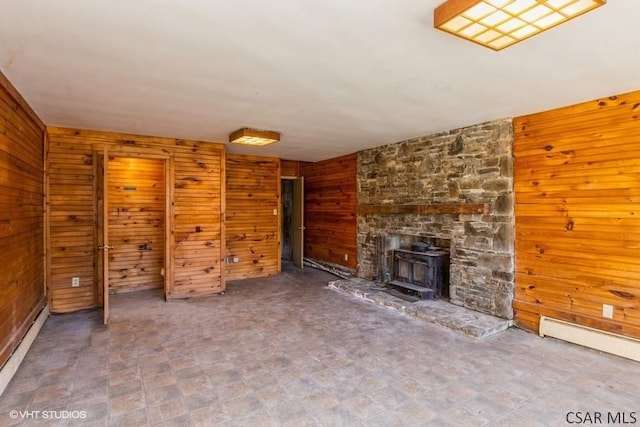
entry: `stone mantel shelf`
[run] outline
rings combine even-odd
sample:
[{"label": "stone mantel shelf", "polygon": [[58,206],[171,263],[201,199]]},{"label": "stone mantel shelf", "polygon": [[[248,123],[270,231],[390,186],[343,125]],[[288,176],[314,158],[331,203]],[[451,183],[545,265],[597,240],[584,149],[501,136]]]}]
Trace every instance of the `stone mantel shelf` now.
[{"label": "stone mantel shelf", "polygon": [[384,215],[401,214],[434,215],[432,214],[490,214],[492,211],[492,204],[488,203],[432,203],[430,204],[403,204],[399,205],[391,204],[362,204],[358,206],[358,213],[362,215],[380,214]]}]

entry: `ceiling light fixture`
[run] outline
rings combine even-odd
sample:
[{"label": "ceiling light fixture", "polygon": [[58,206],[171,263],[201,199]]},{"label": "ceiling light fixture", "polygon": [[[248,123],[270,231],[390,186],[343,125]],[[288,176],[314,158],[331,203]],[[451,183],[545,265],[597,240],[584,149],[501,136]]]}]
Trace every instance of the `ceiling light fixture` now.
[{"label": "ceiling light fixture", "polygon": [[232,143],[249,145],[262,146],[274,143],[280,140],[280,135],[278,132],[245,128],[243,128],[229,134],[229,142]]},{"label": "ceiling light fixture", "polygon": [[607,0],[448,0],[434,10],[434,26],[437,28],[494,50],[500,50],[587,12],[605,4]]}]

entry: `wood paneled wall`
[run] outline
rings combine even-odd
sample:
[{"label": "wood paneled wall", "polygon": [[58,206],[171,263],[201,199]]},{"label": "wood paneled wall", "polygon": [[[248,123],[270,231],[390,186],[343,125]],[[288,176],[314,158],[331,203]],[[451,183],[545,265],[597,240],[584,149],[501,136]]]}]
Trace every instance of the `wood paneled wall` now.
[{"label": "wood paneled wall", "polygon": [[44,282],[44,228],[43,224],[44,188],[44,125],[4,75],[0,72],[0,365],[1,367],[26,333],[45,303]]},{"label": "wood paneled wall", "polygon": [[[57,136],[54,129],[49,128],[50,138],[47,155],[48,201],[48,230],[49,240],[47,244],[50,270],[48,280],[49,298],[52,312],[65,312],[97,306],[96,271],[95,267],[97,239],[95,185],[98,178],[95,172],[97,159],[92,144],[84,142],[78,138],[62,141],[63,135]],[[80,286],[76,288],[71,287],[72,277],[80,277]]]},{"label": "wood paneled wall", "polygon": [[300,172],[304,179],[305,192],[304,211],[305,232],[304,241],[304,256],[310,258],[344,266],[353,269],[357,269],[357,224],[356,220],[357,202],[356,178],[357,172],[357,154],[352,154],[341,157],[314,163],[301,163]]},{"label": "wood paneled wall", "polygon": [[[226,160],[226,251],[229,262],[226,266],[226,279],[232,280],[272,275],[280,273],[280,160],[276,158],[228,154]],[[239,262],[232,263],[233,256],[238,257]]]},{"label": "wood paneled wall", "polygon": [[293,160],[289,160],[281,159],[281,177],[300,177],[300,167],[304,162],[297,161]]},{"label": "wood paneled wall", "polygon": [[109,195],[109,242],[114,248],[109,251],[110,287],[112,293],[137,291],[147,289],[164,289],[164,281],[161,271],[164,267],[165,209],[165,164],[164,160],[116,157],[109,159],[108,191]]},{"label": "wood paneled wall", "polygon": [[[221,292],[224,288],[222,264],[224,235],[222,224],[224,216],[224,145],[204,142],[114,133],[49,127],[48,171],[50,198],[49,214],[51,271],[49,284],[52,312],[69,312],[99,305],[96,267],[98,256],[98,209],[97,190],[99,154],[106,145],[111,153],[118,153],[137,158],[165,158],[169,169],[168,176],[172,186],[170,219],[169,232],[174,258],[167,263],[167,297],[185,297]],[[80,276],[80,287],[70,287],[73,276]]]},{"label": "wood paneled wall", "polygon": [[[600,329],[640,338],[640,260],[637,255],[640,244],[640,222],[638,218],[640,198],[640,91],[540,113],[514,119],[515,141],[514,145],[516,209],[516,289],[514,305],[517,323],[533,330],[538,330],[540,314]],[[613,319],[603,319],[603,304],[613,305]]]}]

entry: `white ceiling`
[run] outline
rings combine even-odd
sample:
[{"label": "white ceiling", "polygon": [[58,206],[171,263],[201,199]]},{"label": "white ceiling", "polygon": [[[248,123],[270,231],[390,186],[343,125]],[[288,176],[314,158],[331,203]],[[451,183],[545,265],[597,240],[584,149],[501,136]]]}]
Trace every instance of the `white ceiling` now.
[{"label": "white ceiling", "polygon": [[640,0],[610,0],[607,5],[570,22],[498,53],[433,29],[433,10],[443,0],[135,0],[0,0],[0,70],[10,79],[46,124],[52,125],[224,142],[229,133],[243,126],[281,131],[281,142],[262,148],[229,146],[230,151],[310,161],[321,160],[375,146],[499,118],[517,116],[620,93],[640,89]]}]

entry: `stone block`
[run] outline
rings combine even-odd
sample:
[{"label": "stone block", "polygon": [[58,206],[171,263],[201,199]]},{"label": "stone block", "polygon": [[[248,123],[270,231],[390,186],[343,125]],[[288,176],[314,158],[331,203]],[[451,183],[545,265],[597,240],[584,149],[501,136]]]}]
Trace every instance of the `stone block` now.
[{"label": "stone block", "polygon": [[500,157],[498,156],[492,156],[490,157],[485,157],[481,159],[481,164],[482,168],[493,168],[497,167],[499,171],[500,163]]},{"label": "stone block", "polygon": [[458,181],[458,185],[461,190],[475,190],[477,191],[482,189],[482,181],[479,177],[473,176],[465,176]]},{"label": "stone block", "polygon": [[508,156],[504,155],[505,156],[500,156],[500,174],[505,177],[512,177],[514,176],[513,169],[513,160],[512,156]]},{"label": "stone block", "polygon": [[[460,194],[461,192],[461,197],[464,202],[473,203],[486,203],[486,194],[480,190],[472,189],[473,190],[466,189],[468,190],[461,189]],[[466,215],[461,217],[461,221],[473,221],[478,215]]]},{"label": "stone block", "polygon": [[488,237],[476,236],[466,236],[463,246],[467,248],[471,248],[483,250],[492,250],[492,239]]},{"label": "stone block", "polygon": [[510,320],[513,319],[514,312],[513,311],[513,293],[508,293],[498,292],[494,294],[494,307],[493,314],[504,319]]},{"label": "stone block", "polygon": [[483,167],[479,168],[477,172],[481,176],[498,176],[500,170],[498,166],[494,166],[496,167]]},{"label": "stone block", "polygon": [[494,305],[492,304],[492,300],[489,298],[475,297],[473,298],[466,298],[464,302],[464,306],[468,308],[474,309],[481,312],[488,313],[492,313]]},{"label": "stone block", "polygon": [[511,272],[507,272],[499,270],[492,270],[492,277],[498,279],[512,283],[514,280],[514,274]]},{"label": "stone block", "polygon": [[462,136],[458,135],[450,145],[448,150],[448,154],[453,156],[462,153],[464,149],[464,141]]},{"label": "stone block", "polygon": [[493,208],[493,212],[497,215],[513,215],[514,204],[513,199],[513,194],[509,193],[510,194],[503,194],[497,197],[494,203]]},{"label": "stone block", "polygon": [[[483,268],[489,269],[489,271],[498,270],[508,272],[512,272],[514,268],[514,258],[511,254],[495,253],[484,253],[479,256],[479,265]],[[491,272],[487,275],[491,276]]]},{"label": "stone block", "polygon": [[491,179],[485,180],[482,183],[481,187],[483,190],[499,192],[512,192],[512,182],[511,178],[501,177]]},{"label": "stone block", "polygon": [[497,252],[510,253],[513,257],[514,249],[514,225],[511,223],[499,223],[497,227],[493,237],[493,250]]},{"label": "stone block", "polygon": [[493,236],[494,232],[493,231],[493,224],[484,222],[464,222],[464,231],[467,236]]}]

